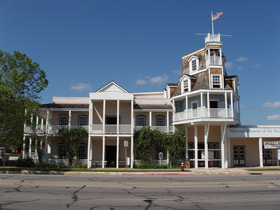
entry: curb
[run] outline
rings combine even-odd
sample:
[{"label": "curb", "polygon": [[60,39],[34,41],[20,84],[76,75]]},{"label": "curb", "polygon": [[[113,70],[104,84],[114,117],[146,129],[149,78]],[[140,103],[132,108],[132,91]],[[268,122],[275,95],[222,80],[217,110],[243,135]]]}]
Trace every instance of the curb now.
[{"label": "curb", "polygon": [[129,173],[124,173],[121,175],[128,176],[143,176],[147,175],[149,176],[153,175],[157,176],[164,175],[175,175],[179,176],[194,175],[194,173],[192,172],[131,172]]}]

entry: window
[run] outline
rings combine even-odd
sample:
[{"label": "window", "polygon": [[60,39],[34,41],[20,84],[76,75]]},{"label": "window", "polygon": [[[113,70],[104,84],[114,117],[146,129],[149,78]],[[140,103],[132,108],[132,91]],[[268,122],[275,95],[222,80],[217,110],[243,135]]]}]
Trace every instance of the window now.
[{"label": "window", "polygon": [[59,159],[65,159],[66,157],[66,153],[65,144],[61,143],[59,144],[58,145],[58,151]]},{"label": "window", "polygon": [[68,118],[69,116],[65,114],[61,114],[60,116],[59,114],[59,125],[68,125],[69,121],[68,119],[70,118]]},{"label": "window", "polygon": [[165,126],[165,117],[162,115],[157,115],[156,118],[156,126]]},{"label": "window", "polygon": [[196,71],[197,69],[197,64],[196,60],[192,60],[191,64],[192,66],[192,71]]},{"label": "window", "polygon": [[146,126],[146,116],[144,115],[138,115],[136,121],[136,126],[144,126],[142,127]]},{"label": "window", "polygon": [[221,88],[221,75],[219,74],[213,74],[212,77],[212,87],[215,88]]},{"label": "window", "polygon": [[181,83],[181,93],[187,92],[190,91],[190,79],[188,78],[184,78]]},{"label": "window", "polygon": [[190,71],[191,73],[194,72],[198,71],[199,67],[199,60],[197,56],[193,56],[187,61],[189,61]]},{"label": "window", "polygon": [[78,159],[87,159],[87,155],[86,144],[82,143],[84,144],[80,144],[78,150]]},{"label": "window", "polygon": [[88,125],[88,116],[86,115],[79,115],[78,118],[78,125],[81,126]]}]

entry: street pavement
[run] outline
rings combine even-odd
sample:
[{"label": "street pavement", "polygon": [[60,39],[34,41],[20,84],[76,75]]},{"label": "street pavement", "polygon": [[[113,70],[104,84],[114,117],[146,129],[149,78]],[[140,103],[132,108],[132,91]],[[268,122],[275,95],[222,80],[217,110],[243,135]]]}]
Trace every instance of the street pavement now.
[{"label": "street pavement", "polygon": [[226,176],[222,175],[202,176],[170,176],[166,175],[158,176],[134,176],[93,174],[81,176],[65,175],[42,175],[0,174],[0,210],[17,209],[87,209],[220,209],[279,209],[280,203],[280,175],[238,175]]}]

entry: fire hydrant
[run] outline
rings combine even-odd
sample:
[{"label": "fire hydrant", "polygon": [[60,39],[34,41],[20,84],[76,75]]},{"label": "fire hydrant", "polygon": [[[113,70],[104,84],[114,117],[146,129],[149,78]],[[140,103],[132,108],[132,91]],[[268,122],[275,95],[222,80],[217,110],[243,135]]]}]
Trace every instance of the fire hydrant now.
[{"label": "fire hydrant", "polygon": [[184,171],[184,163],[182,161],[181,166],[181,171]]}]

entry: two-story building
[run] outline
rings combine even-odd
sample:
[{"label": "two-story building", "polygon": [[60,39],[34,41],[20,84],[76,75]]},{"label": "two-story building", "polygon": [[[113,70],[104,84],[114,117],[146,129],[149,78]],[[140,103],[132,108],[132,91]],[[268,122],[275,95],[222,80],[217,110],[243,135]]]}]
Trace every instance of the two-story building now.
[{"label": "two-story building", "polygon": [[[40,117],[31,116],[33,127],[26,123],[23,146],[24,156],[32,156],[36,158],[37,148],[32,153],[32,147],[40,142],[41,149],[45,144],[45,161],[51,163],[58,163],[65,160],[65,146],[58,137],[58,131],[62,128],[70,128],[83,127],[89,131],[88,139],[84,139],[79,148],[78,157],[81,163],[87,163],[89,167],[123,167],[127,164],[132,168],[135,162],[134,153],[134,139],[133,135],[135,130],[147,126],[153,129],[158,129],[163,132],[171,132],[177,129],[184,130],[186,134],[186,160],[190,161],[192,167],[220,167],[224,168],[242,166],[260,166],[273,164],[276,159],[277,147],[273,148],[265,147],[266,144],[278,144],[280,137],[280,126],[240,126],[240,98],[238,92],[238,77],[228,75],[225,67],[226,59],[222,51],[222,45],[219,34],[208,34],[205,39],[205,47],[182,57],[182,73],[177,83],[167,84],[166,88],[161,92],[131,93],[113,81],[109,83],[95,92],[89,93],[89,97],[54,97],[52,104],[41,104]],[[269,130],[274,129],[273,136],[263,129]],[[168,164],[168,156],[165,155],[165,164]],[[256,135],[259,131],[263,135]],[[36,140],[32,135],[36,133]]]}]

